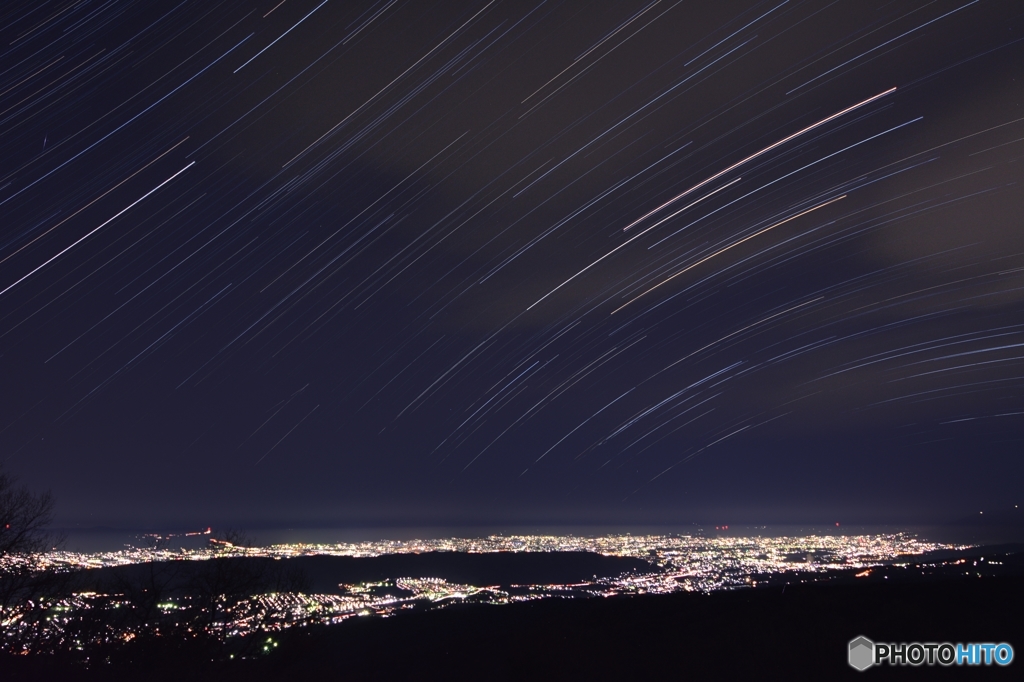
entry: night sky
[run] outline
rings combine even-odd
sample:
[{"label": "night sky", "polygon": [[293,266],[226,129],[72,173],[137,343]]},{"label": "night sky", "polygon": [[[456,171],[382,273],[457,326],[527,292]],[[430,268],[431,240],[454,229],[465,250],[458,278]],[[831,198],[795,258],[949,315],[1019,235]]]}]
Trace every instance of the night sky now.
[{"label": "night sky", "polygon": [[931,522],[1014,505],[1024,482],[1024,6],[1016,0],[886,0],[685,2],[318,0],[219,1],[6,1],[0,10],[0,446],[3,466],[34,488],[53,489],[60,523],[136,527],[155,524],[342,525],[498,523]]}]

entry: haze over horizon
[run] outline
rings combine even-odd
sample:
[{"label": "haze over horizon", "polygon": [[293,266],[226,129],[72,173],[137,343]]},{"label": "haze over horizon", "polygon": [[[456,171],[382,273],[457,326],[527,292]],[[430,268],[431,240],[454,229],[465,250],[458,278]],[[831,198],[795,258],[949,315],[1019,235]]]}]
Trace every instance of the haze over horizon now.
[{"label": "haze over horizon", "polygon": [[0,11],[0,410],[0,463],[32,488],[54,491],[58,526],[130,528],[203,526],[318,527],[685,524],[689,523],[938,524],[1015,508],[1024,484],[1024,6],[1012,0],[680,3],[673,0],[408,3],[313,0],[76,3],[13,1]]}]

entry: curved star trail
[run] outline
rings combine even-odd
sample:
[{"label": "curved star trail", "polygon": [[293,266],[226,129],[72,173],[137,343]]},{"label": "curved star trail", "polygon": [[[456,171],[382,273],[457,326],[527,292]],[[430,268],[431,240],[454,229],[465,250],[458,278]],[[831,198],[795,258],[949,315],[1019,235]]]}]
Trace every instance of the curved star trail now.
[{"label": "curved star trail", "polygon": [[1024,8],[1011,1],[681,3],[670,0],[417,3],[316,1],[16,2],[0,9],[0,361],[4,371],[0,439],[4,465],[57,493],[63,518],[98,524],[136,522],[394,523],[503,520],[683,521],[726,510],[750,520],[920,517],[1013,502],[1024,481],[1024,191]]}]

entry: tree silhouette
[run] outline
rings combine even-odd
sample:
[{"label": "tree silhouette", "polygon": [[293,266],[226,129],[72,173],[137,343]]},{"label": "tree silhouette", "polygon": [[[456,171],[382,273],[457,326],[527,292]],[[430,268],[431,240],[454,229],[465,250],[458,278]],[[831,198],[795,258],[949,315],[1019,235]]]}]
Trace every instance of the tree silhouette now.
[{"label": "tree silhouette", "polygon": [[18,482],[17,478],[6,472],[0,471],[0,616],[15,604],[43,590],[52,589],[55,584],[51,573],[43,570],[33,559],[34,555],[53,548],[62,542],[63,538],[50,530],[55,508],[55,500],[49,491],[36,493]]}]

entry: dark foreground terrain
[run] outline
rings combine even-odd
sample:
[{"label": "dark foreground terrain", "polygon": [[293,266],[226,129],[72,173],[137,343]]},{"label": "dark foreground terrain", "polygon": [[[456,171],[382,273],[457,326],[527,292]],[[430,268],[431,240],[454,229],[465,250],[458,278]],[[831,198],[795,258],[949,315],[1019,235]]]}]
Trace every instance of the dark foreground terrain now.
[{"label": "dark foreground terrain", "polygon": [[271,653],[253,660],[210,662],[197,652],[169,646],[138,647],[130,658],[86,668],[52,659],[28,657],[0,659],[0,680],[145,680],[462,679],[499,680],[562,679],[653,679],[667,674],[672,679],[867,679],[871,678],[1020,679],[1024,658],[1006,667],[874,667],[860,674],[846,665],[846,642],[860,634],[877,641],[1009,642],[1024,657],[1024,580],[1021,576],[957,577],[950,575],[914,578],[893,569],[888,579],[883,570],[865,579],[726,592],[580,600],[546,600],[506,606],[481,605],[381,618],[356,619],[333,627],[289,632]]}]

